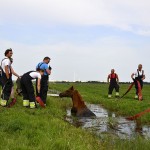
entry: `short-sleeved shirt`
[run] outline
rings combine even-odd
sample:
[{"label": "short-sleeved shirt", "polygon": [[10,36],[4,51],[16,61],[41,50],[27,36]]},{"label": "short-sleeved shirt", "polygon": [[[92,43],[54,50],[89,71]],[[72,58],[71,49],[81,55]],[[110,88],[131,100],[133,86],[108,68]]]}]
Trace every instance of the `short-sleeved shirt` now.
[{"label": "short-sleeved shirt", "polygon": [[36,69],[39,68],[43,70],[44,70],[44,75],[48,75],[49,74],[45,71],[50,67],[47,66],[49,65],[44,62],[40,62],[36,67]]},{"label": "short-sleeved shirt", "polygon": [[37,78],[41,79],[41,74],[38,72],[32,72],[28,74],[34,79],[38,79]]},{"label": "short-sleeved shirt", "polygon": [[7,57],[6,57],[2,60],[1,65],[1,67],[5,74],[5,66],[8,66],[8,70],[10,74],[11,73],[10,69],[11,67],[11,63],[9,58]]},{"label": "short-sleeved shirt", "polygon": [[[136,79],[136,77],[144,75],[143,73],[145,72],[142,70],[141,71],[137,70],[137,71],[133,73],[135,77]],[[138,73],[139,73],[139,74],[138,75]]]}]

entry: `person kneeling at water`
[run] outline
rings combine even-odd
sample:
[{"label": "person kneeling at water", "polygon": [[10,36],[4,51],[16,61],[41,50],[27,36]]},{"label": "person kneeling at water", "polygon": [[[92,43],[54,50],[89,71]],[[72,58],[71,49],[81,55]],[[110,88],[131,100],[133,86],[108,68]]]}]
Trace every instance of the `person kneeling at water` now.
[{"label": "person kneeling at water", "polygon": [[24,74],[21,78],[21,84],[23,99],[23,106],[28,107],[26,106],[30,106],[30,108],[35,108],[36,104],[35,103],[35,99],[34,88],[32,82],[33,79],[37,79],[37,89],[38,91],[37,96],[40,96],[40,89],[41,85],[40,84],[41,80],[41,76],[44,74],[44,70],[40,69],[37,69],[37,71],[30,71]]}]

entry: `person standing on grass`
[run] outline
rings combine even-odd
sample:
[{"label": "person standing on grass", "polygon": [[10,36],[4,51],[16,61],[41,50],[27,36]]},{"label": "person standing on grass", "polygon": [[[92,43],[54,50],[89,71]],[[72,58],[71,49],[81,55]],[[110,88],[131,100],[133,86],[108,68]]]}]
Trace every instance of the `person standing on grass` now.
[{"label": "person standing on grass", "polygon": [[2,71],[1,65],[0,67],[0,87],[2,85],[1,81]]},{"label": "person standing on grass", "polygon": [[2,89],[1,85],[2,86],[1,78],[2,74],[2,70],[0,65],[0,95],[1,93],[1,87]]},{"label": "person standing on grass", "polygon": [[[48,86],[49,76],[51,73],[52,68],[48,65],[51,59],[49,57],[45,57],[42,62],[38,63],[38,66],[37,64],[36,69],[40,69],[44,70],[44,74],[41,79],[41,83],[40,96],[45,106],[46,106],[46,102],[47,96]],[[37,94],[37,90],[36,88],[36,92]],[[37,82],[36,83],[37,85]]]},{"label": "person standing on grass", "polygon": [[35,100],[34,87],[32,81],[33,79],[37,79],[37,96],[40,96],[41,82],[41,77],[44,73],[44,70],[40,69],[37,69],[37,71],[30,71],[24,74],[23,75],[21,78],[21,84],[23,99],[23,106],[26,107],[35,108],[36,106]]},{"label": "person standing on grass", "polygon": [[[15,100],[16,100],[14,94],[14,83],[12,82],[11,95],[12,96],[10,96],[12,101]],[[19,78],[21,77],[13,70],[13,67],[11,70],[12,74]],[[13,62],[13,58],[10,58],[11,66]]]},{"label": "person standing on grass", "polygon": [[136,93],[135,94],[135,99],[138,99],[138,85],[137,81],[139,81],[141,88],[142,90],[143,86],[143,81],[145,78],[144,70],[142,70],[142,64],[139,64],[138,67],[137,71],[131,74],[131,78],[134,80],[135,84]]},{"label": "person standing on grass", "polygon": [[107,78],[107,82],[109,83],[108,96],[108,98],[111,98],[114,87],[116,92],[116,97],[119,97],[119,87],[118,82],[119,84],[119,78],[117,74],[116,74],[114,69],[111,69],[111,73],[109,74]]},{"label": "person standing on grass", "polygon": [[15,72],[12,67],[11,64],[11,58],[13,54],[11,47],[10,49],[7,49],[4,54],[5,56],[5,57],[1,62],[1,66],[2,70],[0,71],[2,71],[1,76],[2,89],[1,102],[0,101],[1,106],[5,106],[3,107],[7,106],[7,103],[11,94],[12,84],[13,86],[12,79],[12,74],[18,77],[20,76],[16,73]]}]

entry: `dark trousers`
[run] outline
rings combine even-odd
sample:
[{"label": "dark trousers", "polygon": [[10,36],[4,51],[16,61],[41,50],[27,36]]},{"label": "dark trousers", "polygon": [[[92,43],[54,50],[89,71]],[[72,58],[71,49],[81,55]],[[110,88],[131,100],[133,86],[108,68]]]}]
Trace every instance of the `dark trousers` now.
[{"label": "dark trousers", "polygon": [[[41,83],[40,96],[41,98],[44,103],[45,105],[46,103],[47,96],[48,88],[48,76],[44,75],[43,75],[41,79]],[[36,94],[37,92],[37,80],[36,82]]]},{"label": "dark trousers", "polygon": [[1,73],[0,76],[0,86],[2,86],[1,77]]},{"label": "dark trousers", "polygon": [[[138,95],[138,85],[136,80],[135,83],[136,95]],[[143,86],[143,81],[142,80],[138,80],[140,84],[142,90]]]},{"label": "dark trousers", "polygon": [[21,86],[22,90],[23,100],[29,100],[31,102],[35,102],[35,98],[34,89],[32,82],[32,81],[29,76],[30,75],[24,75],[23,77],[22,75],[21,82]]},{"label": "dark trousers", "polygon": [[112,94],[114,87],[117,93],[118,91],[119,93],[119,85],[116,83],[112,83],[110,82],[108,94]]},{"label": "dark trousers", "polygon": [[12,82],[12,78],[7,79],[6,75],[4,74],[1,78],[2,92],[1,98],[4,100],[9,100],[9,98],[11,94],[12,84],[13,86]]}]

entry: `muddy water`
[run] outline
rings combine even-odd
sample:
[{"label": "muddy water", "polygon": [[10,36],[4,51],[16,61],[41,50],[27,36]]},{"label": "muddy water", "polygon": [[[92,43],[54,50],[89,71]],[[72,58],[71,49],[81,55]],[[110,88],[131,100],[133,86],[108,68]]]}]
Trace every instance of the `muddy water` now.
[{"label": "muddy water", "polygon": [[141,126],[140,120],[134,121],[130,121],[125,119],[124,117],[118,116],[115,113],[107,111],[107,110],[98,105],[90,104],[92,105],[87,105],[89,109],[93,111],[95,113],[96,117],[94,118],[75,118],[71,116],[70,109],[67,110],[67,115],[65,119],[69,122],[77,127],[80,127],[90,131],[93,132],[99,136],[108,135],[114,136],[118,137],[122,139],[130,139],[140,135],[146,138],[150,138],[150,126],[142,125]]}]

